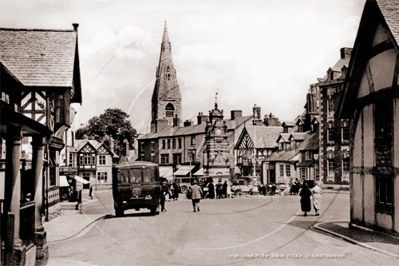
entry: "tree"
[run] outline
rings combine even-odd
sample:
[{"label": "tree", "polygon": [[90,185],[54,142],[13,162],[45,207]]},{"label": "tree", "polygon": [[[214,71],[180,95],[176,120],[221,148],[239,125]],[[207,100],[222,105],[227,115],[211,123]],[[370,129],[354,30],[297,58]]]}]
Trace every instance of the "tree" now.
[{"label": "tree", "polygon": [[128,119],[129,115],[123,111],[117,108],[110,108],[105,110],[105,112],[98,117],[96,116],[90,119],[87,126],[79,129],[76,132],[76,139],[82,139],[86,135],[91,139],[105,142],[110,148],[111,136],[114,141],[114,150],[118,155],[122,155],[123,147],[123,141],[126,139],[129,143],[129,148],[132,149],[134,144],[134,140],[137,136],[137,131],[132,127],[131,123]]}]

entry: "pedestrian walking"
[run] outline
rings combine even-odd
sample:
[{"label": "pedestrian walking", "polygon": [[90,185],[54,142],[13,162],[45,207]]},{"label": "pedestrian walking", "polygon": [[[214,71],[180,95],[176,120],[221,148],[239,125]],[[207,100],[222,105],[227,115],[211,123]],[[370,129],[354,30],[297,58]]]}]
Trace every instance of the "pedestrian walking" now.
[{"label": "pedestrian walking", "polygon": [[93,187],[90,182],[89,195],[90,199],[93,199],[93,194],[92,196],[93,191]]},{"label": "pedestrian walking", "polygon": [[175,181],[172,186],[173,186],[173,200],[178,200],[179,196],[179,188],[177,184],[176,183]]},{"label": "pedestrian walking", "polygon": [[191,198],[192,200],[193,212],[197,212],[196,211],[200,212],[200,200],[202,197],[203,192],[202,191],[200,185],[199,187],[196,180],[194,180],[191,189],[192,193]]},{"label": "pedestrian walking", "polygon": [[316,184],[311,190],[312,190],[313,194],[313,206],[315,210],[315,216],[319,216],[319,212],[321,205],[322,188]]},{"label": "pedestrian walking", "polygon": [[164,179],[161,184],[161,212],[165,212],[167,211],[165,207],[165,203],[167,194],[169,193],[168,190],[169,192],[168,184],[166,179]]},{"label": "pedestrian walking", "polygon": [[310,212],[311,208],[311,199],[312,193],[307,183],[305,183],[304,186],[300,192],[299,195],[301,198],[300,203],[301,201],[301,208],[304,213],[304,216],[307,216],[307,212]]},{"label": "pedestrian walking", "polygon": [[227,198],[227,185],[228,187],[227,182],[226,180],[223,185],[223,192],[222,192],[225,198]]},{"label": "pedestrian walking", "polygon": [[212,181],[210,181],[208,185],[209,193],[209,197],[210,199],[214,199],[215,197],[215,189],[214,185]]},{"label": "pedestrian walking", "polygon": [[217,185],[216,183],[216,194],[217,192],[216,196],[219,200],[220,199],[223,192],[223,189],[221,181],[218,181]]}]

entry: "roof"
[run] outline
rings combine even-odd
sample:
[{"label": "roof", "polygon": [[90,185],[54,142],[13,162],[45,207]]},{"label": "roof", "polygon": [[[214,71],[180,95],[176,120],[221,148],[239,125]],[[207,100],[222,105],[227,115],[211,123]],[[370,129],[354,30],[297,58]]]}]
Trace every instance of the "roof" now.
[{"label": "roof", "polygon": [[[182,127],[167,127],[157,132],[151,132],[142,136],[137,139],[139,140],[150,139],[154,139],[158,138],[167,137],[181,136],[188,135],[205,134],[206,122],[204,122],[199,125],[190,126]],[[243,123],[251,119],[253,117],[251,116],[242,116],[244,117],[239,117],[233,120],[223,120],[227,123],[226,124],[228,130],[233,130],[235,129]]]},{"label": "roof", "polygon": [[[102,142],[100,142],[96,140],[80,139],[76,139],[75,141],[76,151],[79,152],[87,143],[91,143],[89,144],[94,147],[95,150],[98,150],[101,146],[105,145],[104,146],[108,151],[112,153],[112,151]],[[110,154],[113,155],[115,154]]]},{"label": "roof", "polygon": [[290,141],[291,137],[295,140],[304,140],[306,138],[307,134],[306,132],[292,132],[290,135],[289,139]]},{"label": "roof", "polygon": [[246,126],[247,131],[251,138],[256,148],[273,148],[278,146],[276,141],[279,136],[282,131],[283,133],[283,127],[278,127],[258,126]]},{"label": "roof", "polygon": [[291,135],[291,133],[281,133],[277,139],[276,142],[280,142],[280,139],[283,139],[283,142],[289,142],[289,138]]},{"label": "roof", "polygon": [[294,157],[302,150],[303,150],[308,147],[310,140],[312,140],[312,145],[314,140],[313,139],[316,135],[318,139],[318,132],[315,133],[306,133],[306,137],[304,141],[294,150],[281,150],[274,152],[267,158],[263,161],[285,161],[287,162]]},{"label": "roof", "polygon": [[337,116],[342,119],[345,118],[350,118],[352,112],[355,107],[353,103],[357,96],[359,87],[358,84],[362,81],[357,77],[361,76],[367,62],[364,58],[369,58],[370,51],[373,44],[374,36],[370,36],[370,31],[374,28],[377,23],[385,22],[392,37],[392,44],[397,52],[399,48],[399,0],[368,0],[365,5],[356,38],[348,71],[347,78],[343,87],[343,91],[338,105]]},{"label": "roof", "polygon": [[315,150],[319,149],[319,136],[318,132],[314,133],[308,138],[308,139],[304,145],[301,150]]},{"label": "roof", "polygon": [[77,31],[73,30],[50,30],[28,29],[22,29],[0,28],[0,35],[1,39],[0,46],[0,60],[18,79],[23,85],[28,86],[65,87],[75,87],[75,95],[81,98],[80,75],[77,45]]},{"label": "roof", "polygon": [[397,44],[399,44],[399,1],[397,0],[378,0],[376,1],[385,20]]}]

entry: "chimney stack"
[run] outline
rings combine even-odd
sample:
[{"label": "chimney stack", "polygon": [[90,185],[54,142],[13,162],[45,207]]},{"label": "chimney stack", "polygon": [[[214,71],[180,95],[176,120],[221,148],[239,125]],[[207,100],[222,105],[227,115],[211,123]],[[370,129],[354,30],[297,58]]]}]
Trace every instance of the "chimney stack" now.
[{"label": "chimney stack", "polygon": [[345,47],[340,49],[341,59],[351,58],[350,57],[352,52],[352,48]]},{"label": "chimney stack", "polygon": [[233,120],[239,117],[242,117],[242,110],[232,110],[231,113],[231,120]]}]

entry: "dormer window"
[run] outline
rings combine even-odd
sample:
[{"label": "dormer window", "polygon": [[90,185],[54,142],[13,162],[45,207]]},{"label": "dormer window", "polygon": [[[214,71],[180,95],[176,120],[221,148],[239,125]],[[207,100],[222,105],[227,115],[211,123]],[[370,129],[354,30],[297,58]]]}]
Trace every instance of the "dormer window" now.
[{"label": "dormer window", "polygon": [[334,80],[334,71],[331,70],[329,73],[329,80]]}]

